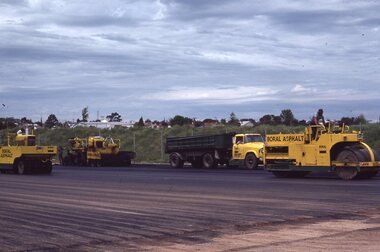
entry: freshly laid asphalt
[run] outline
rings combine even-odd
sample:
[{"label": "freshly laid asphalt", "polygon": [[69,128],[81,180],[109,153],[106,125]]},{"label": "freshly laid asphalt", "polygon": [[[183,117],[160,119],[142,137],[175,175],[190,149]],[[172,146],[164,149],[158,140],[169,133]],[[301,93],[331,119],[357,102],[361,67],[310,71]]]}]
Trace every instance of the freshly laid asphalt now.
[{"label": "freshly laid asphalt", "polygon": [[263,170],[225,169],[204,170],[191,168],[173,169],[168,166],[150,165],[136,165],[128,168],[118,167],[65,167],[55,166],[51,175],[26,175],[0,174],[0,251],[139,251],[146,246],[159,248],[163,244],[184,244],[188,245],[206,243],[217,237],[251,231],[281,223],[303,223],[324,220],[351,219],[366,211],[380,211],[380,176],[369,180],[343,181],[332,175],[326,174],[319,174],[300,179],[280,179]]}]

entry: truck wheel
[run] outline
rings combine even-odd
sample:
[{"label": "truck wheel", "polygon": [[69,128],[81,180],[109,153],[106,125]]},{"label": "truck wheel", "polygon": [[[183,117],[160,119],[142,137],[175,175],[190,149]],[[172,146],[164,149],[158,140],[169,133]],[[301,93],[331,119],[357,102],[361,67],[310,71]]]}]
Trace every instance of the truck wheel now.
[{"label": "truck wheel", "polygon": [[176,168],[183,168],[184,162],[181,158],[178,153],[172,153],[171,155],[170,153],[169,159],[171,167]]},{"label": "truck wheel", "polygon": [[27,173],[27,169],[26,169],[24,161],[20,160],[19,162],[18,160],[17,167],[17,173],[21,175],[23,175]]},{"label": "truck wheel", "polygon": [[209,168],[213,168],[217,166],[216,160],[214,158],[212,154],[208,153],[207,153],[203,155],[202,159],[203,167],[207,169]]},{"label": "truck wheel", "polygon": [[257,169],[258,165],[258,160],[256,156],[252,153],[248,153],[244,161],[245,167],[249,169]]}]

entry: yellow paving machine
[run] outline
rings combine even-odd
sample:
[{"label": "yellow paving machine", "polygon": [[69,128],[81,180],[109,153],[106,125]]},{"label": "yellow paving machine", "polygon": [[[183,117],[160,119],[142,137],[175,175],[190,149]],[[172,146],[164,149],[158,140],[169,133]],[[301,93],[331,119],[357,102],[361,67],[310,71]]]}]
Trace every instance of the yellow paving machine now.
[{"label": "yellow paving machine", "polygon": [[69,139],[68,146],[68,150],[63,162],[64,165],[76,165],[83,166],[87,165],[92,166],[130,166],[132,159],[136,158],[135,152],[129,151],[124,151],[120,150],[120,139],[114,139],[111,137],[91,136],[87,138],[75,138]]}]

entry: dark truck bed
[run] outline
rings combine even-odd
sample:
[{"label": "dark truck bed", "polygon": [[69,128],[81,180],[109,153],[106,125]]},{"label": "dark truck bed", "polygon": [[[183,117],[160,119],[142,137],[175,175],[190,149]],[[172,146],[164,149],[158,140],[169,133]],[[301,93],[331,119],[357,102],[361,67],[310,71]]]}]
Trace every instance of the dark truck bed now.
[{"label": "dark truck bed", "polygon": [[[225,134],[182,137],[170,137],[166,139],[165,152],[171,155],[169,157],[172,167],[181,167],[185,161],[191,162],[194,167],[200,167],[202,166],[207,167],[210,165],[215,167],[218,163],[223,164],[227,164],[232,152],[232,139],[235,134],[233,133],[229,133]],[[207,160],[209,161],[207,165]]]}]

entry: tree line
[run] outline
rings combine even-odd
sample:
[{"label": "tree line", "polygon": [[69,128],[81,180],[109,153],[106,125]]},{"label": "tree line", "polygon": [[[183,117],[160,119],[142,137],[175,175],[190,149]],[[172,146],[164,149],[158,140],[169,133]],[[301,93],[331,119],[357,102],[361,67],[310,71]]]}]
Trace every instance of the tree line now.
[{"label": "tree line", "polygon": [[[211,126],[219,124],[223,125],[240,126],[244,122],[249,122],[251,126],[266,125],[306,126],[310,123],[305,120],[300,120],[296,119],[291,109],[283,109],[279,115],[267,114],[257,120],[250,118],[245,118],[239,119],[234,112],[231,113],[229,118],[216,119],[208,118],[201,120],[180,115],[176,115],[170,119],[161,121],[155,120],[153,121],[149,119],[144,120],[142,116],[133,126],[142,127],[149,125],[156,125],[160,127],[191,125],[195,127]],[[12,117],[10,118],[0,118],[0,130],[7,128],[12,129],[24,125],[33,125],[39,127],[51,128],[62,127],[64,128],[69,127],[73,123],[68,121],[62,122],[59,121],[55,114],[50,114],[44,122],[41,120],[32,122],[34,121],[25,117],[18,119]],[[366,124],[367,121],[363,114],[356,117],[343,117],[338,121],[347,125],[353,125]],[[108,122],[121,122],[123,117],[117,112],[113,112],[105,117]],[[76,120],[77,123],[84,122],[88,122],[89,116],[88,107],[84,107],[81,112],[81,118]],[[99,119],[94,121],[100,121]]]}]

